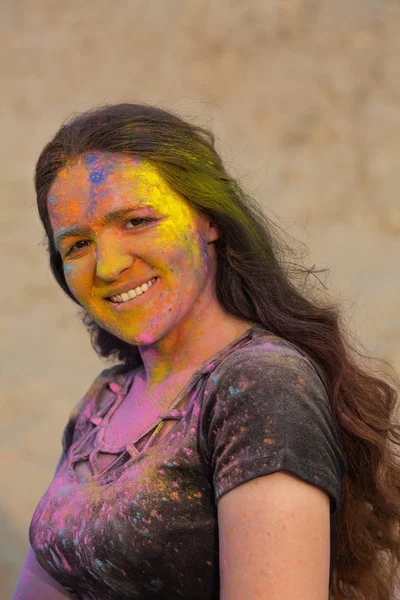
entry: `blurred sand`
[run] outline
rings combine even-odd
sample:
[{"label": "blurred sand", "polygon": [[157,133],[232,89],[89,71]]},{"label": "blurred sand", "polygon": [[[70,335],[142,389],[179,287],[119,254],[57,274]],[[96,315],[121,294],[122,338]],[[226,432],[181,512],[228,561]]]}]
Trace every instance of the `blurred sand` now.
[{"label": "blurred sand", "polygon": [[154,103],[180,112],[181,116],[212,129],[228,168],[262,204],[268,215],[310,248],[307,265],[330,269],[330,280],[324,280],[334,298],[341,298],[348,323],[369,354],[386,359],[400,372],[399,266],[400,248],[400,205],[398,191],[398,164],[400,153],[400,127],[398,62],[400,54],[400,6],[394,1],[351,1],[279,0],[163,2],[121,1],[113,5],[103,0],[93,3],[20,0],[3,0],[0,6],[1,116],[1,269],[4,293],[0,296],[2,417],[0,442],[2,534],[0,557],[0,598],[10,598],[28,550],[28,528],[35,507],[50,482],[61,451],[61,435],[70,411],[104,365],[91,348],[88,335],[76,316],[77,308],[60,290],[50,274],[44,249],[39,245],[43,234],[36,211],[32,180],[34,164],[41,149],[67,116],[98,104],[126,101]]}]

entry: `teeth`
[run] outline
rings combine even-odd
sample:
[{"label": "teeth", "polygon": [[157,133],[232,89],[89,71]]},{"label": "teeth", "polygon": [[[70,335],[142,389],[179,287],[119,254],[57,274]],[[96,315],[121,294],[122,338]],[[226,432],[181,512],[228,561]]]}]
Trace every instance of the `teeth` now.
[{"label": "teeth", "polygon": [[137,295],[134,290],[131,290],[126,293],[129,297],[131,299],[136,297]]},{"label": "teeth", "polygon": [[147,282],[133,289],[118,295],[110,297],[111,301],[118,303],[125,302],[141,295],[148,290],[152,286],[156,279],[155,277]]}]

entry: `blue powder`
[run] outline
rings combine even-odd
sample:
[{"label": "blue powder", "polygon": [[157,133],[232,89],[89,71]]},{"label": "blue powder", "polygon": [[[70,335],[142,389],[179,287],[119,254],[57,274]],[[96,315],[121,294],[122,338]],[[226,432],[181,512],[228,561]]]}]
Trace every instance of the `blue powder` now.
[{"label": "blue powder", "polygon": [[96,183],[98,183],[102,181],[103,179],[103,173],[101,172],[92,172],[89,177],[91,182]]},{"label": "blue powder", "polygon": [[231,395],[236,396],[243,391],[236,388],[234,388],[231,386],[229,386],[229,391]]}]

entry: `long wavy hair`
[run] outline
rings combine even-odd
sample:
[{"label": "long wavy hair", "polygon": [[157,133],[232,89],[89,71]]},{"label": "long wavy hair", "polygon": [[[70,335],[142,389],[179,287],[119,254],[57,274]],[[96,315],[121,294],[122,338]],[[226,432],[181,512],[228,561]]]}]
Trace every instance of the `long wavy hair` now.
[{"label": "long wavy hair", "polygon": [[[209,217],[223,233],[215,242],[217,258],[217,275],[216,290],[219,303],[232,315],[256,322],[285,339],[296,344],[317,361],[326,377],[331,405],[338,420],[340,436],[348,463],[348,471],[343,481],[339,520],[338,555],[329,600],[349,598],[372,600],[389,600],[398,584],[400,549],[399,529],[400,513],[400,469],[396,451],[400,443],[400,426],[394,423],[396,401],[399,395],[400,381],[393,367],[382,359],[375,359],[360,352],[350,340],[350,329],[344,322],[341,303],[330,300],[321,288],[327,289],[315,274],[328,269],[316,270],[288,260],[288,256],[298,258],[294,249],[284,239],[284,233],[263,211],[257,203],[226,170],[215,148],[215,137],[211,131],[186,121],[172,111],[145,104],[121,104],[104,106],[70,118],[43,149],[36,166],[35,181],[38,209],[44,229],[51,270],[57,282],[68,296],[79,305],[65,282],[61,258],[54,244],[47,206],[49,190],[58,172],[67,162],[85,153],[100,151],[131,155],[150,161],[171,187],[185,198],[196,211]],[[94,349],[106,362],[114,361],[124,369],[141,365],[138,347],[125,342],[103,329],[82,309],[80,316],[90,335]]]}]

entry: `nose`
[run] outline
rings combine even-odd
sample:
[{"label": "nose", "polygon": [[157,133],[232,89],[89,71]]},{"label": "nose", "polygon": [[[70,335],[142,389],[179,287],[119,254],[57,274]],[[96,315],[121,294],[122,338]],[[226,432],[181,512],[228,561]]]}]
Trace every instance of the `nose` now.
[{"label": "nose", "polygon": [[107,244],[98,245],[96,251],[96,275],[101,279],[105,281],[112,281],[118,278],[121,272],[132,266],[134,259],[123,247],[119,245],[114,241],[109,240]]}]

